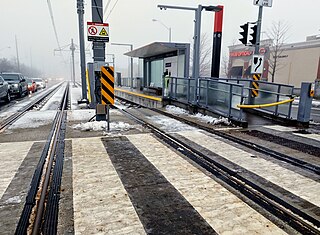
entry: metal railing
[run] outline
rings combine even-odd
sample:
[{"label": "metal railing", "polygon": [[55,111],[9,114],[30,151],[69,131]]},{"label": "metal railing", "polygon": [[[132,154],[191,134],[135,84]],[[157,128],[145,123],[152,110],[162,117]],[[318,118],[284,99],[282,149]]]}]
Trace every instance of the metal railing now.
[{"label": "metal railing", "polygon": [[[201,107],[226,117],[241,121],[243,120],[243,113],[242,109],[238,108],[237,105],[243,103],[244,93],[243,85],[239,84],[230,83],[222,81],[211,79],[202,79],[202,77],[199,81],[197,103],[197,105]],[[195,79],[189,78],[191,79],[172,77],[170,83],[170,89],[169,98],[184,103],[194,103],[194,98],[196,86],[195,85]]]},{"label": "metal railing", "polygon": [[[255,81],[248,79],[237,79],[239,78],[233,79],[223,79],[220,78],[216,80],[227,82],[230,83],[239,84],[243,85],[244,91],[244,97],[243,104],[250,104],[257,105],[264,104],[275,103],[292,98],[294,93],[294,86],[276,83],[272,83],[265,81]],[[260,108],[257,110],[273,115],[278,116],[289,119],[292,118],[291,115],[292,103],[290,101],[289,103],[268,107]],[[251,94],[253,88],[252,82],[257,82],[259,85],[258,96],[253,98]]]}]

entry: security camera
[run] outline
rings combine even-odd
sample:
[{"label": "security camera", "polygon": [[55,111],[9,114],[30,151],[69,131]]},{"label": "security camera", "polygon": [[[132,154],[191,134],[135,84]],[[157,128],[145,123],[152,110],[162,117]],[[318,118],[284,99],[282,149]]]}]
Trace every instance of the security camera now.
[{"label": "security camera", "polygon": [[162,6],[161,8],[160,6],[160,10],[163,10]]}]

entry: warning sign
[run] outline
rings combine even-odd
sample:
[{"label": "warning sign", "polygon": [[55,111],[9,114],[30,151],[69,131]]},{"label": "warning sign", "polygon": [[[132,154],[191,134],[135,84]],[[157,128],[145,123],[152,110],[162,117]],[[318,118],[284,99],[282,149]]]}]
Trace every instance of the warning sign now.
[{"label": "warning sign", "polygon": [[102,29],[99,34],[101,36],[108,36],[108,34],[105,28],[102,28]]},{"label": "warning sign", "polygon": [[109,24],[107,23],[103,23],[87,22],[87,29],[88,41],[107,42],[109,42]]}]

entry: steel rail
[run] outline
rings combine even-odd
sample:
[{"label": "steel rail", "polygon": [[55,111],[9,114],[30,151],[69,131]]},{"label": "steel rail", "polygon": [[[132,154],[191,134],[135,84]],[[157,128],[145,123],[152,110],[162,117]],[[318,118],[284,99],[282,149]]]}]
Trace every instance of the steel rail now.
[{"label": "steel rail", "polygon": [[18,110],[19,111],[10,116],[0,123],[0,132],[3,132],[6,128],[17,120],[22,116],[28,111],[41,102],[50,95],[57,91],[60,86],[58,86],[54,89],[50,90],[37,98],[37,99]]},{"label": "steel rail", "polygon": [[65,91],[63,98],[62,105],[62,107],[60,107],[60,111],[57,113],[58,117],[57,125],[55,127],[55,132],[53,137],[51,141],[51,147],[52,145],[51,151],[48,157],[48,164],[46,168],[45,166],[45,177],[43,181],[43,184],[41,189],[38,190],[42,192],[41,193],[40,198],[37,204],[38,204],[36,211],[36,215],[32,231],[32,235],[36,235],[40,234],[40,228],[42,224],[43,213],[45,209],[45,202],[47,194],[50,178],[52,172],[52,168],[54,161],[56,152],[56,148],[58,143],[59,131],[60,133],[64,112],[67,104],[68,96],[69,84],[68,84]]},{"label": "steel rail", "polygon": [[124,115],[128,116],[152,131],[157,136],[171,146],[179,150],[180,153],[188,157],[207,170],[220,178],[226,183],[258,204],[271,213],[275,215],[280,219],[288,223],[291,227],[304,234],[320,234],[320,230],[317,229],[320,227],[320,221],[302,211],[275,195],[262,188],[253,182],[243,177],[235,171],[212,159],[206,155],[188,145],[182,141],[163,131],[149,123],[126,111],[118,108]]},{"label": "steel rail", "polygon": [[60,109],[57,113],[54,120],[52,127],[37,167],[32,180],[30,189],[27,196],[25,205],[23,211],[16,229],[15,234],[26,234],[28,230],[28,232],[32,232],[32,234],[40,234],[40,231],[43,220],[43,213],[45,208],[47,191],[50,182],[51,172],[52,167],[54,162],[56,151],[57,142],[59,135],[60,128],[62,123],[64,112],[67,106],[69,87],[69,83],[68,83],[61,102]]},{"label": "steel rail", "polygon": [[212,129],[213,128],[206,127],[193,121],[187,120],[181,117],[176,116],[167,112],[155,109],[150,109],[153,111],[174,119],[175,119],[184,123],[198,128],[223,138],[238,144],[240,144],[253,150],[262,153],[271,157],[288,163],[308,171],[315,174],[320,175],[320,166],[298,159],[276,151],[255,143],[250,142],[231,135],[223,132]]}]

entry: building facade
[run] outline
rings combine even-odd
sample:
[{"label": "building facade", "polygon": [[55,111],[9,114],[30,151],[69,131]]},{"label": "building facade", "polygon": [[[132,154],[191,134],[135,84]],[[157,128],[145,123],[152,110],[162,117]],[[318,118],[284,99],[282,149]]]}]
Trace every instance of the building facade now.
[{"label": "building facade", "polygon": [[[301,82],[316,82],[320,80],[320,36],[310,36],[303,42],[284,44],[280,50],[282,52],[277,55],[277,66],[274,78],[275,83],[287,84],[292,85],[298,88],[301,86]],[[252,56],[254,52],[254,47],[248,47],[241,44],[239,45],[229,46],[229,72],[228,77],[239,77],[246,78],[251,76],[250,72],[251,70]],[[272,46],[272,40],[261,41],[261,45],[259,53],[265,56],[264,71],[262,75],[262,79],[267,81],[272,82],[271,75],[272,69],[270,65],[273,65],[274,57],[274,49]]]}]

